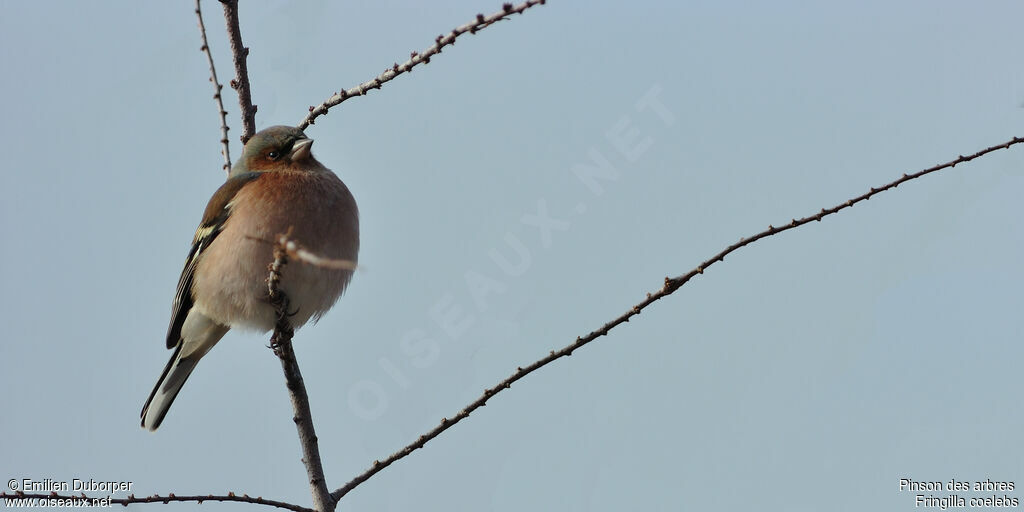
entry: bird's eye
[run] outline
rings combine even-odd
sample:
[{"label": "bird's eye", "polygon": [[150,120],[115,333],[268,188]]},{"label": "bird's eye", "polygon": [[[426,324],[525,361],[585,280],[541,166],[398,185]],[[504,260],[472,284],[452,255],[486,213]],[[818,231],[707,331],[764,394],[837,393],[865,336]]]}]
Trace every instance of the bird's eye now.
[{"label": "bird's eye", "polygon": [[271,151],[267,154],[267,158],[273,161],[277,160],[281,157],[281,153],[277,151]]}]

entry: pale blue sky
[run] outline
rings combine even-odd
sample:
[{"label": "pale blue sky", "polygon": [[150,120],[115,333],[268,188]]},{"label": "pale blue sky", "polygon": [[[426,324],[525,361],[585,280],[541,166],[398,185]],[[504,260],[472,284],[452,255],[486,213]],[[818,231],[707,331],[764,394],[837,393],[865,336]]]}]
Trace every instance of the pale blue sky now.
[{"label": "pale blue sky", "polygon": [[[742,236],[843,201],[899,176],[1024,134],[1023,4],[1016,2],[593,2],[552,1],[445,49],[432,62],[364,97],[345,102],[308,130],[316,156],[348,183],[362,210],[362,270],[333,312],[295,337],[331,489],[338,486],[456,411],[515,369],[587,333]],[[912,510],[915,497],[898,491],[899,478],[1024,481],[1020,362],[1024,359],[1022,297],[1024,150],[1016,148],[916,181],[831,218],[745,248],[609,336],[513,386],[467,420],[350,494],[338,510]],[[0,478],[131,480],[135,494],[246,493],[308,505],[309,494],[280,367],[262,335],[232,332],[199,366],[155,435],[138,428],[138,411],[169,356],[163,342],[176,280],[203,207],[222,179],[217,118],[190,2],[4,2],[0,23],[3,263],[0,317],[7,333],[0,347]],[[259,127],[299,122],[310,104],[371,77],[475,15],[500,9],[500,1],[242,2],[241,15]],[[207,26],[223,82],[233,76],[218,3],[205,1]],[[619,171],[597,196],[574,173],[596,151]],[[630,160],[607,135],[623,128],[650,142]],[[513,255],[508,239],[520,241],[530,261],[510,276],[490,254]],[[542,206],[563,223],[549,237],[522,219]],[[636,103],[654,89],[672,117],[672,123]],[[236,97],[225,87],[235,157],[240,153]],[[436,316],[459,307],[465,329],[443,329]],[[467,278],[501,289],[477,301]],[[237,510],[238,504],[205,504],[203,509]]]}]

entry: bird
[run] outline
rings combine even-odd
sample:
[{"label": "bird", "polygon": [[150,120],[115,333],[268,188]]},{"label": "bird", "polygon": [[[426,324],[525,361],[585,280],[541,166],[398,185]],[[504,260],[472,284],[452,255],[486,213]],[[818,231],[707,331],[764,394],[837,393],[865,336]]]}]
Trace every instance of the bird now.
[{"label": "bird", "polygon": [[[176,396],[202,357],[232,328],[267,332],[274,328],[277,314],[270,303],[266,280],[276,238],[290,231],[289,238],[319,256],[356,263],[359,247],[359,215],[354,197],[339,177],[314,158],[311,152],[312,140],[299,128],[274,125],[253,135],[244,145],[242,155],[230,171],[226,182],[211,196],[195,235],[176,289],[165,345],[174,352],[141,411],[141,427],[154,432],[161,424]],[[288,297],[291,324],[296,329],[311,320],[315,322],[334,305],[352,280],[352,269],[327,268],[295,261],[284,271],[278,288]]]}]

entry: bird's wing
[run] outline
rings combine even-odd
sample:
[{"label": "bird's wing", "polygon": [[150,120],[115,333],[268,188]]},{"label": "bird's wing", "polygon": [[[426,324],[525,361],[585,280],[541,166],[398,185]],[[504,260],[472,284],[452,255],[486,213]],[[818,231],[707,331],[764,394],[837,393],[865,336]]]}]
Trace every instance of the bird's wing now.
[{"label": "bird's wing", "polygon": [[193,243],[178,283],[172,307],[172,313],[166,341],[168,349],[173,348],[179,343],[182,326],[193,304],[192,287],[195,269],[203,252],[219,234],[230,214],[233,199],[241,188],[259,177],[261,173],[247,172],[230,177],[214,194],[206,207],[203,218],[194,236]]}]

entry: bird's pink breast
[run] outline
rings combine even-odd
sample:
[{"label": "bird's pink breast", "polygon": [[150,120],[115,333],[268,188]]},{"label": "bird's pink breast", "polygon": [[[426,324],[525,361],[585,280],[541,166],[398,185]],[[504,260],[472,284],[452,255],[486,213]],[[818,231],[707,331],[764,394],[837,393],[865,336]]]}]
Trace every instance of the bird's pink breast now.
[{"label": "bird's pink breast", "polygon": [[[272,330],[274,323],[274,312],[268,301],[267,277],[269,264],[273,261],[273,243],[278,236],[291,230],[291,239],[314,253],[328,258],[356,261],[359,247],[358,212],[354,199],[346,186],[329,170],[314,172],[268,172],[240,190],[232,201],[231,213],[222,231],[206,250],[198,265],[193,288],[196,308],[216,321],[234,328],[248,328],[264,331]],[[327,269],[296,261],[284,266],[281,288],[289,298],[293,325],[297,328],[312,319],[316,320],[332,306],[343,292],[352,276],[352,271]]]}]

